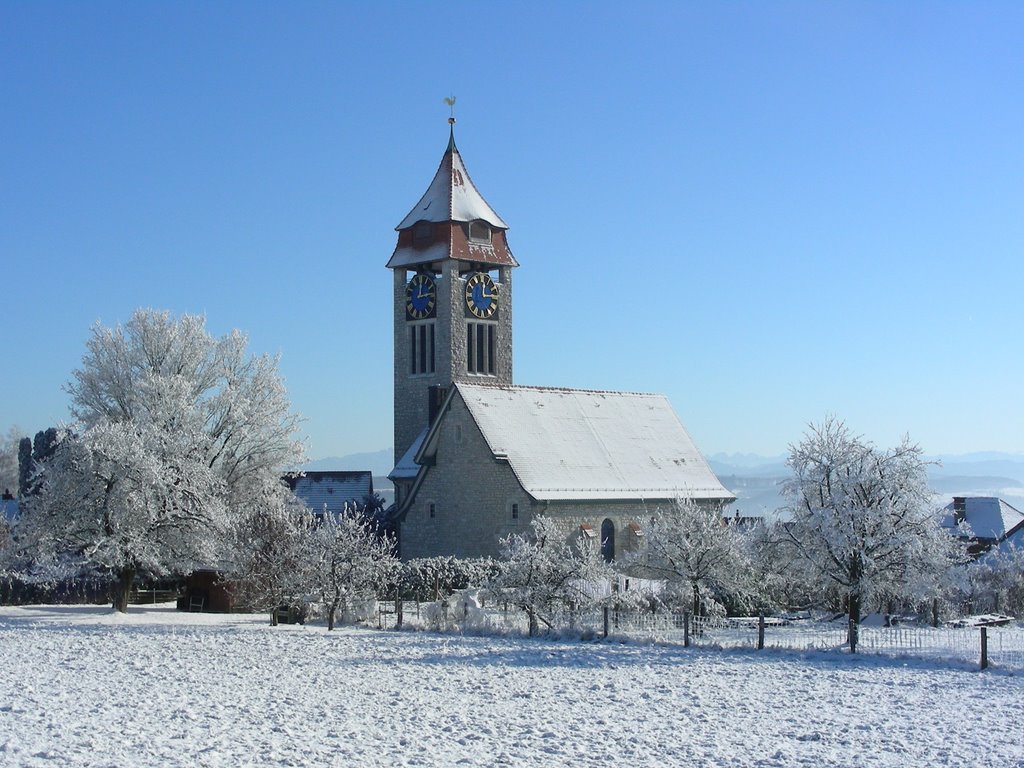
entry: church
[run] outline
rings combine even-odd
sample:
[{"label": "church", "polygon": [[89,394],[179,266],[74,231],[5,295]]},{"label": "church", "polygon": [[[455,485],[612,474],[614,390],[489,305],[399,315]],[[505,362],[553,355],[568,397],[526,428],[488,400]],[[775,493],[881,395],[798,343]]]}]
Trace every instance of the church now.
[{"label": "church", "polygon": [[422,197],[397,227],[397,245],[386,266],[393,271],[395,465],[390,475],[396,493],[392,513],[402,559],[448,555],[460,557],[497,556],[500,538],[516,532],[526,533],[534,516],[554,518],[567,536],[599,548],[607,561],[639,544],[652,512],[683,495],[707,504],[724,505],[734,499],[714,475],[664,395],[515,385],[513,381],[513,270],[520,266],[509,247],[506,224],[475,187],[456,145],[452,117],[449,140],[437,172]]}]

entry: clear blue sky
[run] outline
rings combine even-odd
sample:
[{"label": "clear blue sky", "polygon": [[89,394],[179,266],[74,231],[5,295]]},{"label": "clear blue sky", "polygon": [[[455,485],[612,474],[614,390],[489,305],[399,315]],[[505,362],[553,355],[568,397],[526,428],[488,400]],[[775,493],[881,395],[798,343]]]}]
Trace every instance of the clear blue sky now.
[{"label": "clear blue sky", "polygon": [[832,412],[882,446],[907,433],[930,453],[1024,450],[1024,3],[227,3],[28,3],[0,2],[0,257],[4,285],[0,422],[32,432],[69,418],[63,385],[81,358],[91,325],[121,323],[139,306],[205,314],[211,331],[246,330],[253,351],[278,353],[294,407],[303,414],[311,458],[391,447],[391,278],[384,266],[395,244],[394,228],[426,189],[447,142],[445,95],[456,94],[457,141],[477,187],[507,222],[515,256],[515,377],[516,383],[665,392],[703,452],[781,453],[813,422]]}]

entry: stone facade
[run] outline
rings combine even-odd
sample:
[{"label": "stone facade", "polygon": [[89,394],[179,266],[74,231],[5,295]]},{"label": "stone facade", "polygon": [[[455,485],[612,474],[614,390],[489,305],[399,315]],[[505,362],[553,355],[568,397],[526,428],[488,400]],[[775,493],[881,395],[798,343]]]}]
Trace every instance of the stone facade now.
[{"label": "stone facade", "polygon": [[[394,441],[396,463],[428,423],[428,391],[433,386],[446,387],[455,381],[482,380],[508,384],[512,383],[512,268],[508,266],[497,267],[495,281],[499,295],[498,310],[491,321],[471,320],[476,323],[488,322],[494,324],[496,330],[495,351],[495,371],[493,375],[470,374],[467,370],[466,325],[470,320],[465,315],[465,295],[466,275],[471,273],[470,265],[449,259],[441,262],[439,272],[433,272],[437,291],[436,313],[433,319],[411,321],[406,318],[406,286],[413,272],[402,268],[394,270]],[[412,373],[410,329],[425,324],[434,328],[434,373]]]},{"label": "stone facade", "polygon": [[[455,396],[441,423],[435,462],[427,474],[402,522],[400,530],[400,549],[403,560],[449,553],[458,557],[497,556],[500,537],[527,529],[534,513],[534,503],[518,482],[508,463],[494,459],[479,429],[461,399]],[[518,505],[518,519],[512,517],[513,504]],[[431,504],[435,514],[431,518]]]}]

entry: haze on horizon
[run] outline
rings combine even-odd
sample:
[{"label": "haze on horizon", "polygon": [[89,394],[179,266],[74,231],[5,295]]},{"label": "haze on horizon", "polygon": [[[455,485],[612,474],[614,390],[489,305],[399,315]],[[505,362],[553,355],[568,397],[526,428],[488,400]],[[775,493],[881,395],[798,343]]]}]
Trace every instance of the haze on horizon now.
[{"label": "haze on horizon", "polygon": [[783,454],[811,422],[833,413],[882,447],[908,434],[930,454],[1024,450],[1020,305],[1024,246],[1024,75],[1019,40],[1024,10],[1019,4],[804,3],[587,5],[526,3],[502,8],[456,1],[442,6],[409,4],[262,6],[240,4],[7,4],[0,16],[0,250],[7,279],[0,429],[16,423],[28,434],[69,419],[63,385],[80,362],[91,325],[123,323],[137,306],[205,314],[211,332],[246,331],[252,353],[278,352],[294,409],[304,414],[311,458],[375,451],[391,446],[391,278],[385,267],[399,222],[427,187],[447,142],[445,95],[456,94],[456,139],[475,184],[507,223],[516,259],[515,381],[522,384],[664,392],[703,453]]}]

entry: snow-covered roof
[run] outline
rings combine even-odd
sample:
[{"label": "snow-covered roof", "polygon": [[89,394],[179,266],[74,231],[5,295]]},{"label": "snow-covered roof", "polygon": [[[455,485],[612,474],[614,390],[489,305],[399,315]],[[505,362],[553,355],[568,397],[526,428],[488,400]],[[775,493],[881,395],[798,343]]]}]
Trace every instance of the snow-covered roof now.
[{"label": "snow-covered roof", "polygon": [[386,266],[392,269],[433,263],[438,262],[450,257],[451,253],[451,246],[449,242],[433,243],[426,248],[402,247],[397,248]]},{"label": "snow-covered roof", "polygon": [[388,477],[391,479],[408,479],[416,476],[420,468],[414,459],[420,448],[427,434],[428,429],[424,428],[400,459]]},{"label": "snow-covered roof", "polygon": [[442,222],[454,221],[465,222],[484,220],[494,227],[508,229],[507,225],[484,199],[471,180],[452,136],[435,176],[421,199],[395,229],[400,230],[413,226],[417,221]]},{"label": "snow-covered roof", "polygon": [[1024,524],[1024,515],[1019,511],[998,497],[956,497],[954,501],[944,508],[943,513],[942,526],[955,528],[956,522],[957,505],[962,501],[964,519],[976,538],[999,540]]},{"label": "snow-covered roof", "polygon": [[347,504],[362,504],[365,497],[373,493],[372,476],[371,471],[307,471],[301,476],[291,476],[284,478],[295,495],[312,511],[317,512],[326,509],[331,512],[342,512]]},{"label": "snow-covered roof", "polygon": [[524,489],[537,500],[586,500],[663,499],[685,494],[694,498],[731,501],[734,497],[721,484],[696,447],[664,395],[653,394],[459,383],[455,385],[496,459],[507,460]]}]

